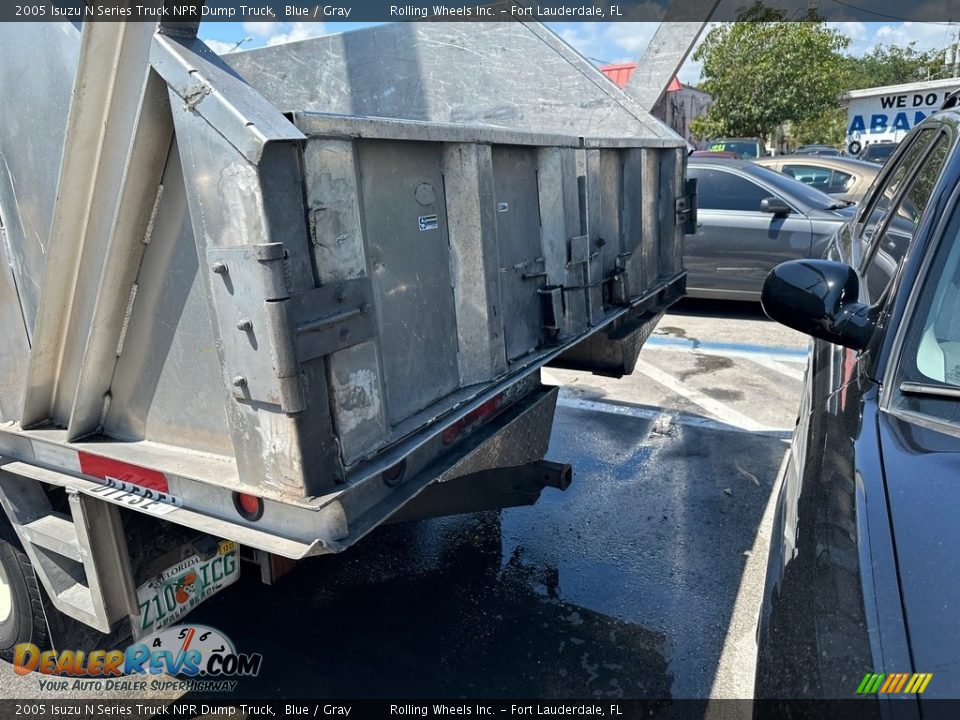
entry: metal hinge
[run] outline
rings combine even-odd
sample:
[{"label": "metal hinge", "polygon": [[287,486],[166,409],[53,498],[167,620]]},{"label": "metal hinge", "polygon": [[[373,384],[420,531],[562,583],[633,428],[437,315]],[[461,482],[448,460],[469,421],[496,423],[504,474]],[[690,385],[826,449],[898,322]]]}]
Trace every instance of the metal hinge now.
[{"label": "metal hinge", "polygon": [[694,177],[684,181],[684,194],[676,199],[675,204],[676,219],[675,221],[677,226],[683,226],[685,234],[695,234],[697,222],[697,181]]},{"label": "metal hinge", "polygon": [[282,243],[269,243],[233,248],[215,248],[208,251],[211,272],[216,276],[212,283],[220,325],[221,342],[225,356],[233,394],[236,399],[277,404],[288,415],[300,412],[307,407],[288,309],[290,296],[286,281],[285,250]]},{"label": "metal hinge", "polygon": [[217,311],[220,319],[221,339],[234,397],[240,400],[277,404],[287,414],[302,412],[308,402],[300,370],[301,364],[374,338],[373,293],[370,278],[362,278],[330,284],[291,295],[286,280],[286,253],[281,242],[233,248],[210,249],[211,272],[221,279],[213,281]]}]

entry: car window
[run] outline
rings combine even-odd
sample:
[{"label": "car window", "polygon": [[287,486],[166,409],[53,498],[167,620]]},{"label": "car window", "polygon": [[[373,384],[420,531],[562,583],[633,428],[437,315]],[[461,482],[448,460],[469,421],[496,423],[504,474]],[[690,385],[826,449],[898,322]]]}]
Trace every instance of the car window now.
[{"label": "car window", "polygon": [[852,174],[828,168],[801,164],[786,164],[782,171],[786,174],[825,193],[844,193],[853,185],[854,178]]},{"label": "car window", "polygon": [[940,133],[931,151],[923,160],[922,165],[899,200],[872,244],[866,262],[864,276],[866,283],[868,299],[871,303],[877,302],[889,286],[898,266],[902,261],[928,204],[938,177],[947,157],[948,140],[946,135]]},{"label": "car window", "polygon": [[886,174],[872,193],[871,199],[858,218],[858,223],[862,224],[861,237],[864,242],[869,242],[877,228],[886,217],[909,171],[914,168],[917,162],[927,148],[935,133],[934,129],[927,128],[920,131],[893,167]]},{"label": "car window", "polygon": [[[895,390],[894,403],[903,409],[934,416],[949,422],[960,423],[960,402],[949,394],[950,390],[960,391],[960,229],[955,218],[937,250],[921,288],[913,315],[909,322],[894,386]],[[946,386],[948,394],[932,394],[910,391],[904,382],[930,386]]]},{"label": "car window", "polygon": [[832,173],[830,169],[805,165],[791,164],[793,165],[784,165],[783,172],[793,178],[799,181],[812,186],[826,193],[831,183]]},{"label": "car window", "polygon": [[744,211],[759,212],[761,200],[773,196],[771,192],[760,186],[731,172],[710,168],[690,168],[687,176],[697,179],[698,207],[702,209]]},{"label": "car window", "polygon": [[833,170],[828,193],[841,193],[849,191],[855,183],[855,175],[838,170]]}]

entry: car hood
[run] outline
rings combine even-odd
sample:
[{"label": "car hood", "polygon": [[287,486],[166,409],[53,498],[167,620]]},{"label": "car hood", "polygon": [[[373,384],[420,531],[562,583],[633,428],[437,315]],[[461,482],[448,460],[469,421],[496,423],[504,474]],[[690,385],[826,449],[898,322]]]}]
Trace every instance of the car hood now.
[{"label": "car hood", "polygon": [[960,437],[925,428],[884,413],[880,415],[880,436],[891,521],[900,577],[901,595],[915,672],[935,674],[923,697],[960,697],[960,523]]}]

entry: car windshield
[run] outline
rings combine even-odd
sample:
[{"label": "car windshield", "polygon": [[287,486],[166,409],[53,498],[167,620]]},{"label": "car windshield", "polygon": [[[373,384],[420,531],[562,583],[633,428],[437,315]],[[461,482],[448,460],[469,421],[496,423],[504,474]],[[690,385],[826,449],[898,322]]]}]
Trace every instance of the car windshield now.
[{"label": "car windshield", "polygon": [[710,151],[718,152],[733,152],[744,158],[750,157],[755,159],[761,155],[757,141],[741,141],[719,140],[710,143],[706,149]]}]

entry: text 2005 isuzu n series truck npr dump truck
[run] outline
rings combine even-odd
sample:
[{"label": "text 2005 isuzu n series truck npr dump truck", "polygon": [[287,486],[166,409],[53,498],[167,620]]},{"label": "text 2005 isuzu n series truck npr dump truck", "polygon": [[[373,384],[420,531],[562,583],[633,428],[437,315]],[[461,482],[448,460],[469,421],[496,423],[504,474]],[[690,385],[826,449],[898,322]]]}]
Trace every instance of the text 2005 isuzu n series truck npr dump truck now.
[{"label": "text 2005 isuzu n series truck npr dump truck", "polygon": [[[558,391],[539,381],[539,367],[551,362],[618,376],[627,373],[663,310],[684,291],[679,249],[693,198],[683,194],[685,146],[540,24],[384,26],[231,58],[232,68],[196,38],[196,23],[13,23],[0,27],[0,216],[4,225],[0,269],[0,500],[3,507],[0,588],[13,609],[0,624],[0,655],[22,642],[71,646],[89,630],[137,639],[167,626],[235,578],[244,559],[272,583],[295,559],[343,551],[383,522],[535,502],[543,486],[566,487],[570,470],[544,461]],[[518,75],[521,58],[534,77]]]}]

